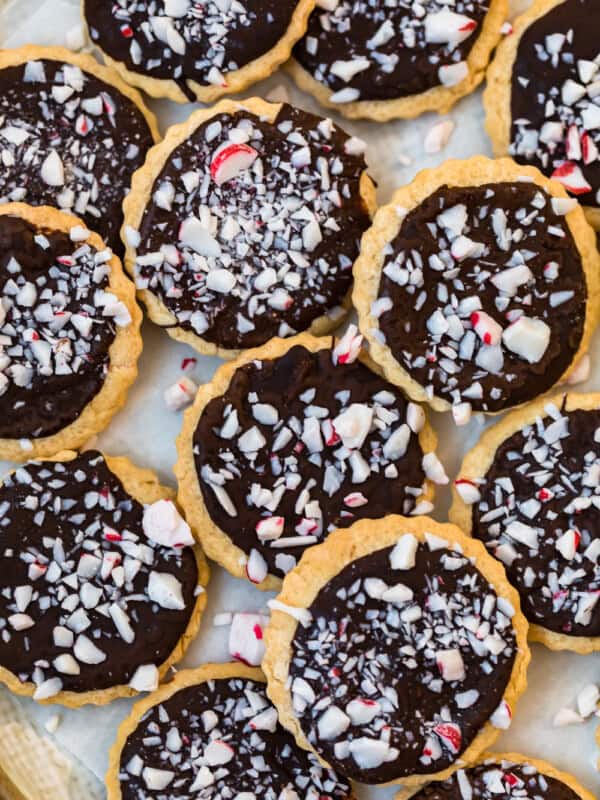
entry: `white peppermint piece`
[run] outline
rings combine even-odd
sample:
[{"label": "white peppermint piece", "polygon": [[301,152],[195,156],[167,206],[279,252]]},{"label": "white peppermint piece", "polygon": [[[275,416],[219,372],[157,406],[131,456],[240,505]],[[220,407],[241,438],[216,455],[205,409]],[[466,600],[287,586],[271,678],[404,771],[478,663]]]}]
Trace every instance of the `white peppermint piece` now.
[{"label": "white peppermint piece", "polygon": [[176,548],[194,545],[194,540],[189,526],[179,513],[173,501],[162,499],[144,508],[143,525],[144,533],[150,539],[161,546]]},{"label": "white peppermint piece", "polygon": [[390,564],[392,569],[397,570],[408,570],[414,568],[416,561],[416,554],[419,544],[417,538],[412,534],[408,533],[401,536],[392,550],[390,554]]}]

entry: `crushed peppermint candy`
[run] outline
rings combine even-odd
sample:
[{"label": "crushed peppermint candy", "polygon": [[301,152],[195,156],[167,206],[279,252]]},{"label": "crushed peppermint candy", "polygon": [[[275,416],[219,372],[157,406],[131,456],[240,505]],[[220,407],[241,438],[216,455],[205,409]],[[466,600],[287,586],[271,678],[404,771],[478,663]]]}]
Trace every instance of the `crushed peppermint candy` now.
[{"label": "crushed peppermint candy", "polygon": [[583,333],[586,311],[587,289],[581,258],[563,215],[569,210],[532,182],[518,181],[480,185],[464,188],[442,186],[403,218],[398,235],[384,248],[384,263],[376,302],[387,301],[389,307],[378,317],[378,338],[391,349],[393,357],[426,391],[429,398],[440,398],[452,404],[458,425],[468,421],[472,411],[498,411],[535,397],[556,384],[576,356]]},{"label": "crushed peppermint candy", "polygon": [[517,46],[511,90],[512,120],[509,151],[520,163],[532,163],[549,176],[559,181],[586,206],[600,206],[600,48],[595,32],[600,24],[600,10],[595,0],[567,0],[548,9],[524,31]]},{"label": "crushed peppermint candy", "polygon": [[237,369],[225,394],[213,399],[204,409],[192,438],[195,463],[203,498],[212,520],[248,555],[247,575],[255,583],[261,583],[269,573],[282,577],[295,566],[306,547],[323,540],[334,528],[345,527],[361,517],[377,518],[393,512],[408,515],[418,513],[427,479],[442,484],[449,480],[434,452],[423,454],[418,436],[426,423],[424,409],[408,401],[400,390],[386,383],[357,359],[361,341],[352,327],[333,349],[326,348],[314,353],[297,344],[275,360],[251,362]]},{"label": "crushed peppermint candy", "polygon": [[122,800],[194,800],[201,797],[205,800],[271,798],[275,800],[344,800],[353,794],[349,784],[319,763],[314,755],[298,748],[291,735],[280,726],[276,709],[269,703],[263,682],[244,677],[220,677],[177,690],[147,712],[127,739],[120,757],[119,781]]},{"label": "crushed peppermint candy", "polygon": [[237,349],[260,345],[275,336],[286,337],[309,328],[315,320],[329,314],[332,321],[339,319],[340,307],[352,283],[352,265],[358,254],[360,237],[369,224],[369,215],[361,195],[360,181],[366,167],[361,148],[330,121],[284,105],[272,124],[240,108],[233,114],[220,113],[199,125],[192,135],[172,151],[154,183],[153,193],[142,218],[135,258],[137,287],[158,296],[182,328],[224,348]]},{"label": "crushed peppermint candy", "polygon": [[490,4],[481,0],[453,0],[452,4],[438,0],[391,2],[387,0],[335,0],[313,11],[306,35],[294,48],[294,57],[311,76],[331,90],[330,102],[342,104],[349,102],[390,100],[423,93],[436,86],[457,84],[468,74],[467,58],[476,42]]},{"label": "crushed peppermint candy", "polygon": [[425,777],[451,766],[478,734],[483,721],[491,719],[510,681],[516,650],[512,605],[497,594],[473,564],[443,538],[428,534],[425,543],[408,533],[401,535],[395,547],[377,550],[349,564],[322,588],[309,608],[313,622],[296,630],[291,645],[289,683],[294,711],[309,742],[325,760],[351,778],[367,783],[381,783],[416,774]]},{"label": "crushed peppermint candy", "polygon": [[0,388],[3,412],[0,424],[0,437],[33,439],[53,434],[75,421],[102,388],[111,365],[110,350],[119,329],[129,326],[132,321],[128,305],[111,290],[111,250],[96,250],[87,240],[89,232],[76,225],[67,233],[39,228],[17,216],[3,213],[0,217]]},{"label": "crushed peppermint candy", "polygon": [[186,630],[196,600],[198,570],[192,550],[159,546],[143,532],[144,507],[127,493],[100,453],[91,449],[67,462],[29,462],[12,473],[0,488],[0,526],[3,530],[0,552],[2,590],[0,594],[0,664],[23,681],[35,684],[34,700],[49,699],[62,690],[76,692],[97,691],[128,684],[141,691],[156,688],[158,666],[165,662]]},{"label": "crushed peppermint candy", "polygon": [[119,232],[122,221],[121,204],[130,184],[131,174],[143,164],[146,150],[153,144],[152,136],[143,113],[134,102],[109,83],[75,65],[48,58],[3,68],[0,72],[0,202],[20,201],[35,205],[48,205],[78,215],[118,253],[122,251]]},{"label": "crushed peppermint candy", "polygon": [[550,402],[545,407],[544,414],[516,431],[501,444],[487,473],[477,482],[478,496],[472,493],[473,533],[505,565],[509,579],[520,592],[523,611],[531,622],[551,631],[576,637],[600,637],[600,550],[600,411],[579,409],[569,411]]}]

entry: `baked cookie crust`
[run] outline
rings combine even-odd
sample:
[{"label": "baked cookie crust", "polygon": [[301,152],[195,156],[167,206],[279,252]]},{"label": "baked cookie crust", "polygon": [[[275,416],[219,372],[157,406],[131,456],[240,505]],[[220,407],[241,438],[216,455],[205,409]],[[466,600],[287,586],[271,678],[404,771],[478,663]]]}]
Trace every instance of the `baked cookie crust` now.
[{"label": "baked cookie crust", "polygon": [[310,94],[324,107],[334,109],[343,116],[350,119],[367,119],[379,122],[384,122],[394,119],[413,119],[428,111],[435,111],[441,114],[446,114],[458,100],[474,91],[483,80],[492,53],[501,37],[500,30],[508,15],[508,0],[491,0],[481,31],[467,58],[468,74],[463,80],[453,86],[436,86],[421,94],[388,100],[365,100],[346,103],[331,102],[330,97],[335,93],[328,86],[318,81],[293,58],[287,63],[286,68],[300,89]]},{"label": "baked cookie crust", "polygon": [[[403,389],[415,402],[428,402],[435,411],[447,411],[452,407],[449,401],[436,395],[430,397],[426,391],[397,361],[388,345],[379,340],[379,322],[372,312],[372,304],[377,299],[384,260],[384,249],[399,233],[405,214],[416,208],[435,191],[446,185],[450,187],[467,187],[499,182],[526,180],[532,181],[554,198],[568,198],[567,192],[561,185],[544,177],[535,167],[518,165],[508,157],[494,160],[481,156],[477,156],[466,160],[449,160],[437,168],[420,171],[410,184],[396,191],[390,203],[377,211],[372,226],[363,236],[360,255],[354,265],[354,280],[353,303],[358,313],[360,331],[368,340],[372,357],[381,367],[387,379]],[[558,382],[564,382],[577,367],[580,360],[586,352],[600,316],[600,259],[596,246],[596,238],[580,207],[576,206],[564,217],[578,249],[586,279],[588,294],[584,328],[578,351]]]},{"label": "baked cookie crust", "polygon": [[[243,91],[252,85],[268,77],[282,64],[288,60],[294,45],[305,33],[310,15],[314,9],[316,0],[298,0],[297,6],[285,34],[273,48],[258,58],[235,70],[225,74],[226,82],[224,86],[211,85],[207,86],[190,79],[186,81],[188,88],[195,96],[197,101],[208,104],[214,103],[225,95],[235,94]],[[159,79],[128,69],[123,63],[112,58],[95,42],[91,38],[85,12],[85,0],[81,0],[81,14],[86,26],[87,35],[94,48],[100,52],[107,64],[119,73],[123,81],[142,90],[153,98],[166,98],[179,103],[189,103],[190,99],[183,91],[176,81],[169,79]]]},{"label": "baked cookie crust", "polygon": [[[546,416],[545,407],[551,402],[559,408],[564,407],[567,412],[579,409],[586,410],[600,409],[600,393],[577,394],[565,392],[544,398],[528,404],[509,414],[499,422],[484,431],[477,445],[465,455],[459,473],[460,478],[476,480],[484,476],[492,465],[497,451],[504,441],[540,416]],[[583,637],[557,633],[537,624],[529,624],[529,641],[542,643],[552,651],[568,650],[582,655],[600,651],[600,637]],[[473,526],[473,515],[472,506],[465,503],[453,483],[452,488],[453,502],[449,512],[449,520],[470,536]]]},{"label": "baked cookie crust", "polygon": [[[297,567],[287,575],[277,600],[293,610],[309,609],[321,589],[350,563],[375,551],[395,545],[400,533],[412,533],[420,543],[425,542],[425,533],[431,533],[461,547],[463,555],[474,560],[476,568],[493,587],[498,596],[507,599],[516,611],[512,624],[516,639],[516,655],[509,683],[504,693],[504,699],[513,710],[518,699],[527,687],[527,670],[530,659],[527,637],[528,624],[521,612],[518,594],[508,582],[502,564],[491,557],[480,542],[466,536],[456,526],[439,523],[425,517],[407,518],[397,515],[391,515],[379,520],[360,520],[346,530],[335,531],[325,542],[306,551]],[[278,710],[281,723],[294,735],[298,744],[305,749],[314,751],[305,736],[294,712],[288,679],[292,645],[298,620],[290,614],[273,608],[270,622],[265,631],[266,651],[262,666],[268,681],[267,693]],[[496,739],[501,732],[488,721],[455,764],[443,771],[426,776],[413,775],[390,782],[408,787],[421,787],[426,780],[444,780],[465,764],[472,764]]]},{"label": "baked cookie crust", "polygon": [[[174,468],[178,483],[178,502],[185,511],[187,519],[196,538],[200,541],[207,556],[221,565],[233,576],[246,580],[247,554],[233,542],[227,533],[214,523],[205,504],[196,469],[193,451],[193,437],[203,411],[210,401],[226,392],[236,371],[244,365],[256,360],[269,360],[279,358],[294,346],[301,346],[312,353],[331,347],[333,341],[327,337],[316,338],[306,333],[287,339],[272,339],[264,346],[244,352],[239,358],[220,367],[209,383],[200,387],[193,404],[185,413],[182,430],[177,440],[178,459]],[[427,420],[419,435],[419,442],[424,453],[436,450],[437,437]],[[281,578],[269,574],[256,588],[266,591],[279,590],[282,584]],[[434,484],[426,479],[424,492],[418,500],[433,501]],[[362,353],[359,360],[377,374],[382,374],[378,368],[366,354]]]},{"label": "baked cookie crust", "polygon": [[[16,462],[49,457],[61,450],[74,449],[82,446],[93,436],[106,428],[113,416],[125,403],[129,389],[138,375],[137,362],[142,350],[142,340],[140,332],[142,313],[135,299],[135,289],[132,283],[125,275],[118,257],[113,254],[109,262],[110,270],[109,288],[126,306],[131,316],[131,323],[124,327],[118,326],[109,351],[109,368],[101,390],[85,407],[75,421],[54,435],[24,440],[16,439],[0,439],[0,458]],[[77,218],[47,206],[34,207],[20,203],[0,204],[0,216],[9,215],[23,219],[35,227],[67,233],[75,226],[87,227]],[[90,232],[87,242],[100,252],[108,247],[96,233]]]},{"label": "baked cookie crust", "polygon": [[[171,127],[166,133],[163,141],[148,151],[145,164],[133,175],[131,191],[123,202],[124,220],[121,237],[126,246],[125,267],[133,278],[135,273],[136,249],[128,240],[127,228],[139,229],[146,206],[150,202],[154,183],[175,148],[194,134],[197,128],[208,120],[221,114],[233,114],[239,111],[246,111],[269,122],[275,120],[283,104],[271,104],[259,98],[251,98],[243,101],[223,100],[214,107],[195,111],[186,122]],[[190,331],[178,327],[175,315],[171,313],[159,297],[148,289],[138,290],[138,295],[144,304],[151,320],[159,326],[166,328],[168,334],[177,341],[187,344],[202,354],[227,359],[235,358],[243,351],[223,348]],[[370,215],[374,214],[376,206],[376,192],[374,184],[364,170],[360,180],[360,195]],[[336,329],[341,321],[340,316],[323,315],[314,320],[307,333],[317,336],[322,336]],[[342,304],[347,312],[351,306],[350,292]]]},{"label": "baked cookie crust", "polygon": [[[150,504],[162,499],[175,500],[175,492],[171,488],[161,485],[155,473],[150,469],[138,467],[125,457],[114,457],[105,455],[104,458],[110,470],[119,478],[128,494],[142,504]],[[102,690],[92,690],[84,692],[62,691],[47,699],[37,701],[42,704],[58,704],[71,708],[78,708],[88,704],[95,705],[105,705],[119,698],[136,696],[138,692],[129,686],[121,685]],[[168,658],[158,669],[161,682],[166,677],[171,667],[179,661],[198,632],[203,612],[207,602],[207,592],[202,590],[198,595],[185,632]],[[18,695],[32,697],[36,688],[32,682],[22,683],[15,674],[0,665],[0,681],[6,685],[9,690]],[[200,548],[195,546],[194,552],[198,570],[198,585],[204,587],[208,584],[210,573],[208,565]],[[64,451],[44,460],[54,462],[67,462],[76,458],[78,454],[72,451]]]},{"label": "baked cookie crust", "polygon": [[[485,129],[491,140],[494,154],[498,157],[504,156],[509,152],[512,118],[511,109],[512,75],[520,41],[524,33],[531,25],[565,0],[535,0],[531,6],[513,22],[513,29],[510,35],[505,37],[498,46],[494,57],[489,66],[486,77],[486,87],[483,94],[483,99],[486,116],[485,121]],[[589,222],[596,230],[600,230],[600,208],[592,207],[583,207]]]}]

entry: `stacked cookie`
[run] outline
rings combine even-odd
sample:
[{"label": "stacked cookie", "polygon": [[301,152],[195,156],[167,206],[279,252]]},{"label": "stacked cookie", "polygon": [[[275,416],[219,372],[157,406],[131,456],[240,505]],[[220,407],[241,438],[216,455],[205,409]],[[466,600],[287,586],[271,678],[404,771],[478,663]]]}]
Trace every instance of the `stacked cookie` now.
[{"label": "stacked cookie", "polygon": [[[84,0],[82,10],[90,38],[109,66],[59,48],[28,47],[0,53],[0,398],[0,457],[23,463],[1,485],[0,680],[16,693],[73,707],[149,692],[118,730],[107,777],[108,800],[354,798],[354,783],[402,785],[401,797],[479,800],[500,796],[592,800],[575,779],[527,756],[486,752],[511,721],[526,685],[530,641],[584,654],[600,650],[600,546],[596,528],[600,496],[600,396],[547,392],[585,377],[600,309],[596,160],[600,112],[600,57],[584,22],[598,13],[591,0],[538,0],[500,45],[490,70],[485,103],[497,160],[476,156],[421,172],[378,210],[364,142],[328,119],[282,102],[222,99],[168,129],[163,140],[135,85],[152,96],[210,103],[265,78],[284,62],[300,87],[346,117],[381,121],[446,110],[480,84],[505,27],[506,1],[303,0],[286,2],[159,0],[107,3]],[[177,444],[177,493],[161,485],[154,474],[89,446],[89,439],[107,426],[135,380],[142,342],[136,294],[152,322],[201,354],[226,361],[191,399]],[[210,576],[204,553],[236,578],[280,594],[269,600],[270,619],[241,626],[237,662],[169,673],[198,634]],[[450,524],[433,521],[436,490],[449,483],[426,406],[464,426],[476,415],[511,412],[483,434],[454,479]],[[354,309],[359,320],[332,337]]]}]

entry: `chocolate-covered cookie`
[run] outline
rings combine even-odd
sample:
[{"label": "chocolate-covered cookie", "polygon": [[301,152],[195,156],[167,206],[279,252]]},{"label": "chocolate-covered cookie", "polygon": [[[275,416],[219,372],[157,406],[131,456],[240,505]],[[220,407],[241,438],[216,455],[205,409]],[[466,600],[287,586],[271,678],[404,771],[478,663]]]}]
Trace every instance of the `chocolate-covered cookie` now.
[{"label": "chocolate-covered cookie", "polygon": [[208,664],[198,669],[179,672],[174,681],[134,707],[132,714],[121,726],[111,753],[107,782],[109,800],[191,800],[200,796],[208,800],[221,797],[301,798],[305,800],[345,800],[353,796],[349,782],[320,764],[315,756],[299,748],[291,735],[279,725],[276,710],[267,699],[262,671],[237,664]]},{"label": "chocolate-covered cookie", "polygon": [[415,794],[406,795],[402,792],[397,796],[396,800],[444,800],[500,800],[524,800],[531,797],[537,800],[594,800],[593,795],[581,786],[573,776],[557,770],[549,764],[517,754],[491,754],[477,765],[457,771],[452,777],[442,782],[431,783]]},{"label": "chocolate-covered cookie", "polygon": [[140,469],[124,458],[110,458],[92,450],[80,454],[64,452],[51,461],[29,462],[8,476],[0,487],[0,526],[2,530],[0,559],[0,678],[13,692],[74,707],[89,703],[99,704],[143,690],[154,690],[170,665],[180,659],[199,625],[208,573],[201,551],[188,547],[194,542],[189,528],[172,501],[170,490],[160,486],[154,473]]},{"label": "chocolate-covered cookie", "polygon": [[309,14],[314,6],[314,0],[208,0],[200,4],[191,0],[146,0],[130,3],[108,3],[103,0],[83,0],[83,12],[91,40],[102,52],[107,61],[119,71],[124,79],[156,97],[166,97],[179,102],[195,101],[213,102],[222,95],[236,93],[271,74],[279,65],[288,59],[293,45],[305,32]]},{"label": "chocolate-covered cookie", "polygon": [[532,637],[554,648],[588,652],[600,649],[600,534],[600,394],[564,394],[518,410],[484,433],[478,445],[466,456],[455,484],[455,501],[450,514],[455,522],[483,542],[493,555],[504,563],[510,580],[520,593],[523,610],[532,626]]},{"label": "chocolate-covered cookie", "polygon": [[390,205],[380,210],[364,238],[361,255],[355,266],[354,303],[358,311],[361,330],[369,340],[372,354],[390,380],[405,388],[413,399],[429,401],[436,410],[452,409],[457,424],[467,423],[472,411],[497,412],[530,401],[569,376],[585,353],[599,314],[600,294],[598,284],[600,263],[593,233],[576,201],[533,168],[520,166],[507,159],[492,161],[478,156],[465,161],[450,161],[436,169],[421,172],[410,185],[396,192]]},{"label": "chocolate-covered cookie", "polygon": [[416,515],[430,512],[434,484],[449,481],[434,452],[435,438],[421,407],[408,401],[405,394],[373,372],[364,356],[359,359],[361,339],[352,325],[339,343],[304,335],[288,341],[276,340],[219,369],[210,384],[201,387],[193,406],[186,414],[183,431],[178,442],[179,458],[175,469],[179,480],[179,500],[207,553],[235,575],[247,578],[265,589],[278,587],[280,579],[296,565],[305,549],[326,538],[334,528],[346,527],[361,517],[378,518],[392,512]]},{"label": "chocolate-covered cookie", "polygon": [[399,782],[412,787],[430,779],[445,779],[464,763],[470,763],[509,725],[515,701],[525,688],[528,659],[526,621],[518,609],[518,596],[508,583],[501,565],[485,553],[485,549],[454,526],[440,524],[423,517],[416,519],[390,516],[378,521],[360,520],[348,530],[334,532],[325,543],[306,552],[297,568],[285,578],[280,596],[270,603],[273,617],[265,633],[266,651],[263,666],[268,678],[268,691],[279,712],[281,722],[293,732],[301,745],[310,747],[334,768],[353,779],[372,784]]},{"label": "chocolate-covered cookie", "polygon": [[0,54],[0,202],[16,202],[52,206],[81,217],[90,229],[99,233],[111,248],[122,254],[119,232],[122,221],[122,201],[129,188],[132,174],[143,163],[146,151],[159,137],[154,116],[146,109],[138,92],[125,84],[114,71],[99,64],[88,55],[76,54],[63,48],[28,46],[13,50],[3,50]]},{"label": "chocolate-covered cookie", "polygon": [[61,449],[79,447],[104,428],[124,402],[129,388],[137,374],[137,361],[142,345],[140,333],[141,313],[136,303],[134,285],[124,276],[120,261],[96,234],[90,233],[79,219],[44,206],[38,207],[9,203],[0,206],[0,395],[3,411],[0,421],[0,458],[19,460],[53,455]]},{"label": "chocolate-covered cookie", "polygon": [[516,20],[513,31],[500,46],[489,70],[485,102],[487,116],[486,127],[497,155],[511,154],[519,163],[531,163],[547,175],[560,182],[585,206],[590,222],[600,229],[600,48],[596,31],[600,26],[600,8],[595,0],[537,0],[526,12]]},{"label": "chocolate-covered cookie", "polygon": [[383,121],[397,117],[412,118],[428,110],[446,113],[458,99],[471,92],[483,79],[490,55],[500,37],[500,31],[509,7],[505,0],[456,0],[450,4],[437,0],[390,2],[386,0],[319,0],[310,18],[306,35],[294,48],[290,70],[300,87],[314,95],[321,103],[351,118],[367,118]]},{"label": "chocolate-covered cookie", "polygon": [[369,213],[374,207],[374,186],[365,172],[364,142],[349,136],[331,122],[284,104],[269,104],[255,98],[239,103],[224,101],[212,109],[195,112],[187,122],[171,128],[163,143],[152,150],[144,167],[134,177],[132,191],[125,202],[127,250],[126,265],[134,275],[151,318],[175,338],[188,343],[204,353],[232,357],[241,350],[260,345],[277,336],[284,337],[306,330],[319,335],[334,329],[343,316],[362,233],[370,223]]}]

